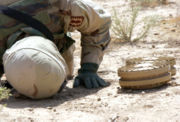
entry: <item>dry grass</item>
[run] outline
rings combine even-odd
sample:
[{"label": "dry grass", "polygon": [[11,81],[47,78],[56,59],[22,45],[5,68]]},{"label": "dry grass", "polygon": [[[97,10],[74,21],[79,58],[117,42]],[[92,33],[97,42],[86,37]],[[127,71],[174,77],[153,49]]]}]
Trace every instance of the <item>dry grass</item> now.
[{"label": "dry grass", "polygon": [[140,6],[145,7],[155,7],[161,5],[167,5],[168,4],[168,0],[133,0],[137,2],[138,2]]},{"label": "dry grass", "polygon": [[138,8],[131,8],[130,12],[129,10],[128,10],[121,13],[117,13],[117,12],[114,8],[114,14],[113,18],[112,31],[113,31],[115,35],[118,40],[123,40],[130,43],[131,45],[134,42],[136,42],[144,38],[147,34],[151,27],[152,27],[156,24],[158,16],[149,16],[138,18],[140,14],[140,9]]}]

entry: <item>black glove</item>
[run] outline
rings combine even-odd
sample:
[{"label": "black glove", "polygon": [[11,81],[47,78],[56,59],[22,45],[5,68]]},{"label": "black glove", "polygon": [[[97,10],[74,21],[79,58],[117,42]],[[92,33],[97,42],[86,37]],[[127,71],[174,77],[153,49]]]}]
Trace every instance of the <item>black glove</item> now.
[{"label": "black glove", "polygon": [[78,75],[75,79],[73,86],[74,87],[78,87],[80,85],[84,85],[85,87],[91,89],[89,88],[93,88],[104,87],[108,85],[108,83],[106,82],[97,75],[98,65],[94,63],[86,63],[82,64],[80,69],[78,71]]}]

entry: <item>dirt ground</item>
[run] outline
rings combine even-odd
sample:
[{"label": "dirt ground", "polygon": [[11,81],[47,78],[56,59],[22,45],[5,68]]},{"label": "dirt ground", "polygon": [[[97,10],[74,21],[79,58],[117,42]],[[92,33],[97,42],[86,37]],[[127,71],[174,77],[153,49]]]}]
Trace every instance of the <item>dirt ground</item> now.
[{"label": "dirt ground", "polygon": [[[18,98],[10,97],[9,100],[1,102],[1,104],[7,104],[6,107],[2,107],[0,114],[0,122],[10,121],[11,122],[31,122],[38,121],[67,122],[116,122],[176,122],[180,121],[180,48],[179,50],[180,42],[180,28],[171,18],[177,17],[177,7],[175,1],[170,1],[170,3],[166,5],[162,5],[152,8],[147,8],[143,10],[143,14],[154,13],[159,14],[172,20],[165,23],[163,22],[149,32],[147,38],[133,45],[131,45],[114,40],[115,38],[112,32],[112,41],[106,52],[98,73],[103,78],[112,84],[105,88],[93,89],[89,90],[81,87],[79,88],[72,88],[73,80],[69,81],[66,88],[62,92],[57,94],[51,98],[43,100],[32,100],[25,98]],[[122,90],[119,84],[119,79],[117,72],[118,67],[123,66],[126,59],[132,57],[143,56],[150,57],[155,55],[172,56],[176,57],[176,66],[177,73],[168,84],[161,87],[148,90]],[[129,2],[126,0],[93,0],[112,12],[112,8],[121,9],[128,6]],[[79,67],[79,62],[80,48],[79,44],[80,34],[76,31],[72,36],[77,40],[75,56],[75,75],[77,74],[77,70]]]}]

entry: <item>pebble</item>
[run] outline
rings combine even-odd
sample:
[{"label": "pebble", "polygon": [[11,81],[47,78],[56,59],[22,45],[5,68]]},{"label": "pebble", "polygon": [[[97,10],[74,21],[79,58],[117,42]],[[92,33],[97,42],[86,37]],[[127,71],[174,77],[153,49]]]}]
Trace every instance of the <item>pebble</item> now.
[{"label": "pebble", "polygon": [[113,93],[108,93],[107,96],[111,96],[112,94]]},{"label": "pebble", "polygon": [[175,32],[176,32],[176,29],[173,29],[170,31]]},{"label": "pebble", "polygon": [[50,107],[47,107],[47,109],[52,110],[54,108]]},{"label": "pebble", "polygon": [[101,101],[101,98],[98,98],[97,101]]},{"label": "pebble", "polygon": [[159,33],[154,33],[154,35],[159,35]]},{"label": "pebble", "polygon": [[33,111],[35,109],[29,108],[28,107],[28,111]]},{"label": "pebble", "polygon": [[144,94],[147,92],[143,91],[140,93]]}]

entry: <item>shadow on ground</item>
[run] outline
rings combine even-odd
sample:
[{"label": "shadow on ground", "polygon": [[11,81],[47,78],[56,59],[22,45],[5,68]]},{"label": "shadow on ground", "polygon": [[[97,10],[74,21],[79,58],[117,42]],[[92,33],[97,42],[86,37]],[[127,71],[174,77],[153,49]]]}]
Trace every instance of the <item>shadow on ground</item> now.
[{"label": "shadow on ground", "polygon": [[104,88],[88,89],[87,89],[83,87],[73,88],[66,87],[59,93],[58,93],[52,97],[46,99],[38,100],[33,100],[26,97],[22,96],[15,98],[17,97],[12,96],[7,100],[1,101],[0,104],[6,104],[6,107],[13,108],[27,108],[31,107],[32,108],[41,108],[54,107],[64,103],[65,102],[77,99],[79,99],[92,94],[95,94],[100,90]]}]

